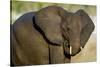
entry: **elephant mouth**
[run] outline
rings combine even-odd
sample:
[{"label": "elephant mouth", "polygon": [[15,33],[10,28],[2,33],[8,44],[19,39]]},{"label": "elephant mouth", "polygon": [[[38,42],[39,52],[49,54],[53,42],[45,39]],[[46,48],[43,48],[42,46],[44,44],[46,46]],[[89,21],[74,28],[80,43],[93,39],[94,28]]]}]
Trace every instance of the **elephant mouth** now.
[{"label": "elephant mouth", "polygon": [[66,40],[63,42],[64,54],[67,55],[74,56],[75,55],[81,51],[82,51],[83,47],[81,45],[78,51],[75,53],[71,51],[74,51],[72,46],[70,44],[68,40]]}]

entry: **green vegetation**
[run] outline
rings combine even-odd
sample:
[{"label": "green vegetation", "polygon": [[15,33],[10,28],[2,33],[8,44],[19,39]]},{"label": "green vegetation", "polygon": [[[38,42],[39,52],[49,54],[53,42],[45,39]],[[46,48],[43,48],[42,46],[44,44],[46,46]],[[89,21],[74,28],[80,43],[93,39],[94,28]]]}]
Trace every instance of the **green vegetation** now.
[{"label": "green vegetation", "polygon": [[11,3],[11,11],[12,19],[11,19],[13,23],[14,21],[15,20],[20,16],[25,13],[33,11],[36,11],[40,9],[51,5],[55,5],[60,6],[69,11],[74,12],[78,10],[79,9],[83,9],[84,10],[89,14],[93,16],[97,15],[96,14],[96,6],[90,5],[84,5],[70,4],[57,3],[53,3],[41,2],[35,2],[31,1],[33,2],[29,1],[20,1],[12,0]]}]

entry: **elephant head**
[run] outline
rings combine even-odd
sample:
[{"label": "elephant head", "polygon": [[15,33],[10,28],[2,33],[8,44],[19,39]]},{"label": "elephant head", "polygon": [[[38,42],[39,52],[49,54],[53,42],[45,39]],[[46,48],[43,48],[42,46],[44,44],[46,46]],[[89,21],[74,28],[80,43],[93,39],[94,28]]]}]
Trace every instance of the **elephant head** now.
[{"label": "elephant head", "polygon": [[79,10],[75,13],[68,12],[62,8],[57,6],[50,6],[39,10],[36,14],[35,18],[37,26],[39,26],[42,31],[44,32],[45,36],[48,40],[49,41],[52,43],[57,45],[60,46],[64,45],[64,50],[65,54],[74,55],[76,55],[80,50],[81,47],[82,49],[88,40],[90,36],[90,35],[94,29],[94,25],[92,21],[88,15],[83,10]]},{"label": "elephant head", "polygon": [[[75,13],[71,13],[67,14],[66,19],[65,21],[67,22],[62,22],[62,25],[61,25],[63,37],[66,39],[63,39],[67,41],[65,41],[65,45],[64,49],[66,53],[72,55],[76,55],[81,49],[82,51],[82,49],[85,45],[89,38],[94,29],[94,25],[92,21],[88,15],[87,13],[80,9],[81,10],[79,10]],[[68,47],[66,49],[66,43]]]}]

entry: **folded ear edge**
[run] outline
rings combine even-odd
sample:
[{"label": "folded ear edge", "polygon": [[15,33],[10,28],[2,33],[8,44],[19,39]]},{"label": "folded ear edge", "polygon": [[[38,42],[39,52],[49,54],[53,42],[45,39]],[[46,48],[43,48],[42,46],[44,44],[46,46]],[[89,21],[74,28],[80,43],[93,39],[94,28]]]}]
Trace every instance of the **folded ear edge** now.
[{"label": "folded ear edge", "polygon": [[93,22],[86,12],[83,10],[81,9],[76,12],[76,13],[80,15],[81,17],[82,25],[81,38],[80,36],[81,40],[81,46],[84,47],[88,40],[89,40],[90,36],[92,33],[95,27]]}]

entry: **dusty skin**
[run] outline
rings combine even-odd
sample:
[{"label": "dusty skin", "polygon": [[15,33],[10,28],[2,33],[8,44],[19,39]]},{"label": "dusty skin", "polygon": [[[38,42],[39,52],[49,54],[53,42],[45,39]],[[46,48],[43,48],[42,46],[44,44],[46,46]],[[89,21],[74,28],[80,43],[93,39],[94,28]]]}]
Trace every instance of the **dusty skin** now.
[{"label": "dusty skin", "polygon": [[[84,47],[91,35],[95,27],[92,20],[91,19],[85,11],[80,9],[81,10],[76,11],[75,13],[69,12],[60,7],[56,6],[50,6],[45,8],[44,8],[36,12],[33,12],[27,13],[22,16],[18,19],[16,21],[12,26],[11,24],[12,35],[11,42],[12,40],[11,47],[11,59],[12,65],[33,65],[50,64],[68,63],[70,63],[71,59],[70,57],[73,56],[77,55],[81,50],[80,51],[80,47],[84,48]],[[62,44],[66,41],[68,41],[68,45],[66,44]],[[71,49],[70,47],[71,45]]]}]

